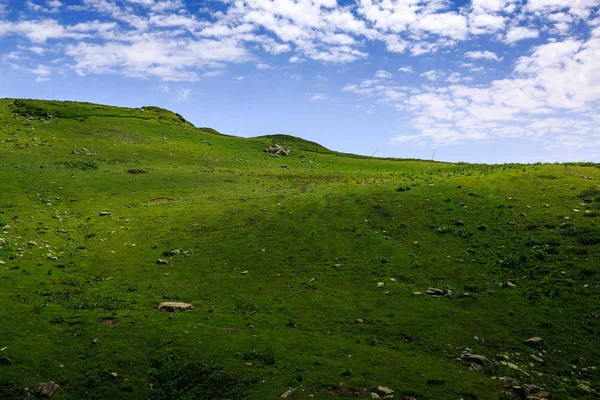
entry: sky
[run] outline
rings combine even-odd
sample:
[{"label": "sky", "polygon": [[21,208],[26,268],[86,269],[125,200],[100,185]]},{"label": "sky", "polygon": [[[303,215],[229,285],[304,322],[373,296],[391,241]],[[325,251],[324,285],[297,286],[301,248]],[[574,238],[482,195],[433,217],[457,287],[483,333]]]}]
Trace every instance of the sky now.
[{"label": "sky", "polygon": [[375,156],[489,163],[572,161],[600,161],[600,0],[108,0],[0,0],[0,97],[70,100],[134,107],[153,105],[176,111],[197,126],[246,137],[282,133],[313,140],[333,150]]}]

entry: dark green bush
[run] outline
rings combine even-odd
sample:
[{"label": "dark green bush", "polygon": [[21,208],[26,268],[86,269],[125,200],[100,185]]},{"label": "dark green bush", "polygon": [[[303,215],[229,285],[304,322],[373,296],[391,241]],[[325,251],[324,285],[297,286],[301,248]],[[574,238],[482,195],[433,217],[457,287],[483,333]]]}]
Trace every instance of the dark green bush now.
[{"label": "dark green bush", "polygon": [[237,380],[212,361],[188,361],[175,355],[169,355],[162,359],[156,359],[152,361],[150,370],[148,374],[149,380],[154,387],[149,399],[158,400],[169,400],[173,399],[186,400],[240,399],[241,394],[237,385]]}]

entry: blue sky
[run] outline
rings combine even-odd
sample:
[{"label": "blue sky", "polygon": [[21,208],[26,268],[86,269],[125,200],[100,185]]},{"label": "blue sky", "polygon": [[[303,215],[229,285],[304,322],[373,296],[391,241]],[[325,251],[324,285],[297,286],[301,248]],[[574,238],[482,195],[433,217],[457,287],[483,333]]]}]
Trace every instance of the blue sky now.
[{"label": "blue sky", "polygon": [[437,160],[479,162],[600,161],[600,0],[277,0],[0,0],[0,96],[86,101],[133,107],[156,105],[181,113],[197,126],[210,126],[224,133],[251,136],[284,132],[315,141],[335,150],[388,157],[431,158],[434,149]]}]

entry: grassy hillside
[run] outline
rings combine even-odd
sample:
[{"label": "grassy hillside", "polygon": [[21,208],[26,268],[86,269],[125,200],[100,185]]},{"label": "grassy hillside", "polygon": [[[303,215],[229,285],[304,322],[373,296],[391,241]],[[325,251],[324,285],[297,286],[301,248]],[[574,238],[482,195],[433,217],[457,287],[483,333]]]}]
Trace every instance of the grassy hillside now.
[{"label": "grassy hillside", "polygon": [[[27,398],[40,382],[53,381],[60,385],[54,399],[274,399],[291,389],[288,399],[355,397],[369,400],[379,384],[393,389],[394,399],[518,399],[512,386],[535,385],[529,392],[547,391],[556,399],[596,399],[600,394],[600,315],[598,262],[600,258],[600,171],[596,164],[476,165],[350,157],[293,137],[237,138],[193,126],[180,116],[159,108],[128,109],[68,102],[17,101],[0,99],[0,226],[5,244],[0,246],[0,357],[8,357],[13,365],[0,367],[0,398]],[[193,311],[169,314],[155,309],[164,300],[192,303]],[[292,150],[289,156],[273,156],[264,150],[275,143]],[[530,347],[524,342],[531,337],[543,338],[541,347]],[[428,288],[440,288],[441,296],[427,295]]]}]

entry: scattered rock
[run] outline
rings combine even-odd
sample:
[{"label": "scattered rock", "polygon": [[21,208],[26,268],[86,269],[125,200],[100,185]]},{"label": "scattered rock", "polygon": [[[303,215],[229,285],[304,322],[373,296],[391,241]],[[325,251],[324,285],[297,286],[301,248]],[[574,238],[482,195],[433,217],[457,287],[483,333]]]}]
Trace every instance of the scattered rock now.
[{"label": "scattered rock", "polygon": [[92,341],[93,344],[97,344],[98,342],[98,338],[94,338]]},{"label": "scattered rock", "polygon": [[1,260],[0,261],[0,265],[4,265],[7,263],[5,261]]},{"label": "scattered rock", "polygon": [[512,282],[507,282],[507,286],[511,288],[515,288],[518,286]]},{"label": "scattered rock", "polygon": [[414,294],[412,295],[418,295],[416,296],[421,295],[422,295],[422,293],[418,291],[416,291],[412,293]]},{"label": "scattered rock", "polygon": [[275,155],[279,155],[288,156],[291,152],[292,151],[278,144],[275,144],[270,146],[264,151]]},{"label": "scattered rock", "polygon": [[57,261],[58,259],[59,258],[51,254],[48,254],[47,257],[47,259],[54,261]]},{"label": "scattered rock", "polygon": [[287,398],[293,394],[293,390],[291,389],[287,391],[280,395],[280,398],[286,399]]},{"label": "scattered rock", "polygon": [[533,395],[534,396],[530,396],[526,399],[528,400],[545,399],[551,400],[552,399],[552,395],[550,393],[546,392],[540,392]]},{"label": "scattered rock", "polygon": [[382,386],[378,386],[377,388],[377,392],[381,395],[389,395],[393,393],[393,389],[392,391],[390,388]]},{"label": "scattered rock", "polygon": [[2,356],[4,357],[0,357],[0,366],[7,366],[12,364],[12,363],[8,357]]},{"label": "scattered rock", "polygon": [[193,308],[191,304],[189,304],[181,302],[164,302],[159,304],[158,309],[159,311],[170,312],[175,312],[191,310]]},{"label": "scattered rock", "polygon": [[99,216],[109,216],[112,214],[109,212],[101,212],[100,211]]},{"label": "scattered rock", "polygon": [[34,241],[31,241],[27,243],[28,246],[33,247],[38,245],[38,243]]},{"label": "scattered rock", "polygon": [[248,274],[248,273],[247,269],[246,271],[242,271],[241,274],[244,275]]},{"label": "scattered rock", "polygon": [[542,390],[544,389],[535,385],[529,384],[524,384],[522,385],[526,390],[528,395],[532,393],[536,393],[544,391]]},{"label": "scattered rock", "polygon": [[428,379],[427,383],[430,385],[445,385],[446,383],[447,382],[443,379]]},{"label": "scattered rock", "polygon": [[168,260],[164,259],[158,259],[156,264],[167,265],[169,264]]},{"label": "scattered rock", "polygon": [[355,320],[355,323],[364,323],[364,320],[361,318],[359,318]]},{"label": "scattered rock", "polygon": [[378,282],[377,285],[378,288],[383,287],[384,287],[384,282]]},{"label": "scattered rock", "polygon": [[505,361],[500,361],[501,364],[506,366],[512,369],[520,371],[522,370],[515,364],[511,362]]},{"label": "scattered rock", "polygon": [[477,364],[484,366],[488,366],[492,365],[492,362],[485,357],[480,355],[472,354],[471,349],[466,348],[463,352],[460,357],[463,361],[469,362]]},{"label": "scattered rock", "polygon": [[526,340],[525,343],[527,345],[531,347],[540,347],[543,343],[543,339],[539,337],[533,337],[531,338]]},{"label": "scattered rock", "polygon": [[531,354],[531,357],[536,361],[540,363],[545,363],[545,361],[541,358],[533,354]]},{"label": "scattered rock", "polygon": [[6,244],[6,242],[4,238],[0,238],[0,247],[3,246],[7,245]]},{"label": "scattered rock", "polygon": [[341,266],[341,264],[336,264],[332,267],[336,268],[340,268]]},{"label": "scattered rock", "polygon": [[372,399],[380,399],[381,397],[380,395],[374,392],[371,392],[370,395]]},{"label": "scattered rock", "polygon": [[47,397],[49,398],[53,396],[59,386],[53,381],[48,381],[50,382],[40,383],[39,385],[39,389],[41,392],[42,396]]}]

